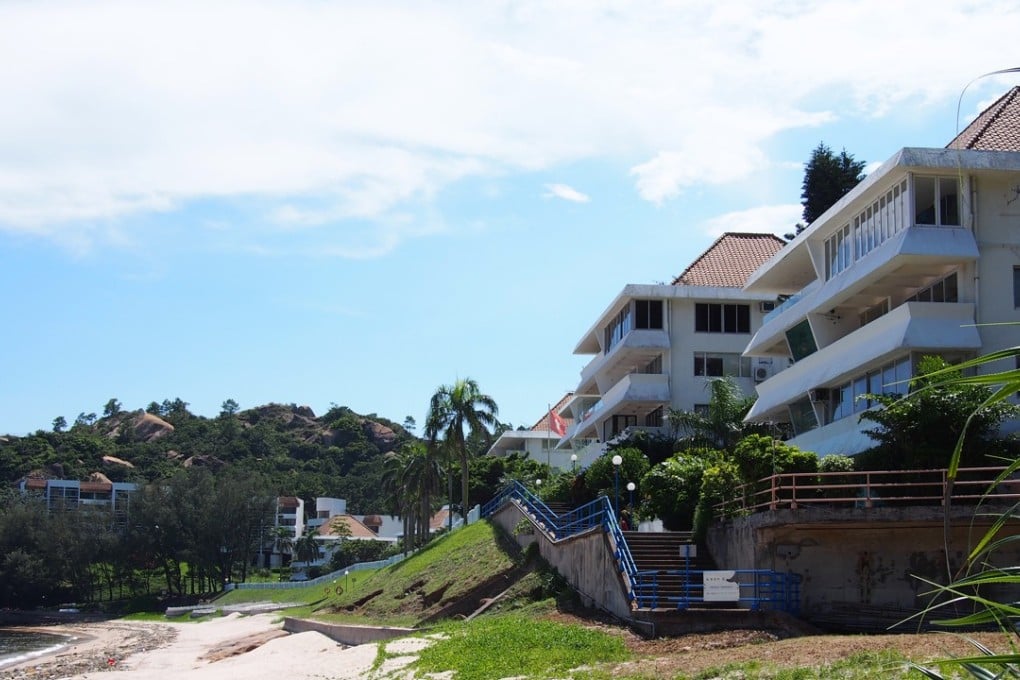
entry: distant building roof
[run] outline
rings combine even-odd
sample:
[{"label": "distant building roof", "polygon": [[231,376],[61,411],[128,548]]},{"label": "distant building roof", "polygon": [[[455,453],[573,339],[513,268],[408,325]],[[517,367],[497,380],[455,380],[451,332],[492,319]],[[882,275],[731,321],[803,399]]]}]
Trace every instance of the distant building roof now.
[{"label": "distant building roof", "polygon": [[[547,410],[542,417],[529,429],[533,431],[550,431],[549,418],[549,413]],[[552,411],[558,413],[563,406],[573,397],[574,392],[567,392],[556,404],[552,406]],[[573,418],[563,417],[565,425],[569,428],[573,421]]]},{"label": "distant building roof", "polygon": [[976,117],[974,121],[946,146],[950,149],[968,149],[990,151],[1020,151],[1020,87],[1014,87]]},{"label": "distant building roof", "polygon": [[333,537],[345,535],[343,530],[337,528],[345,523],[349,530],[348,537],[353,538],[369,538],[373,539],[377,537],[376,533],[367,527],[353,516],[344,514],[333,516],[317,530],[318,535],[326,537]]},{"label": "distant building roof", "polygon": [[300,506],[300,498],[293,496],[282,496],[278,498],[278,506],[282,508],[296,508]]},{"label": "distant building roof", "polygon": [[716,287],[743,287],[750,275],[786,245],[784,240],[772,234],[758,233],[725,233],[683,272],[672,281],[673,285],[682,285]]}]

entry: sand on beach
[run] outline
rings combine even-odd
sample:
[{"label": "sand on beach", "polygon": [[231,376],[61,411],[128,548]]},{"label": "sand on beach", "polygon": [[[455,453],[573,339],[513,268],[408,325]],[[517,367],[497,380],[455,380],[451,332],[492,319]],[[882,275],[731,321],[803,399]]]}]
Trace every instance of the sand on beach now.
[{"label": "sand on beach", "polygon": [[65,651],[5,670],[3,676],[11,678],[96,680],[114,670],[120,680],[163,680],[167,679],[228,680],[273,679],[304,680],[331,678],[352,680],[368,676],[377,655],[377,644],[346,648],[320,633],[308,632],[290,635],[284,634],[277,615],[263,614],[248,616],[232,614],[224,617],[198,623],[112,622],[52,628],[52,632],[68,632],[92,637]]}]

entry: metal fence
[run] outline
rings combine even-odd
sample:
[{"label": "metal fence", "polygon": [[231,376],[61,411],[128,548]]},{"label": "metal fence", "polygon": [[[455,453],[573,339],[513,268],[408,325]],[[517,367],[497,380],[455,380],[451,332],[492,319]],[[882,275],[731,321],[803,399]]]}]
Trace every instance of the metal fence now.
[{"label": "metal fence", "polygon": [[941,505],[948,493],[954,503],[973,504],[979,502],[1017,502],[1020,498],[1020,479],[1004,477],[1004,467],[959,468],[955,481],[950,486],[947,469],[809,473],[789,473],[779,474],[737,487],[732,498],[715,506],[716,515],[723,518],[779,509],[796,509],[807,506],[872,508],[882,506]]}]

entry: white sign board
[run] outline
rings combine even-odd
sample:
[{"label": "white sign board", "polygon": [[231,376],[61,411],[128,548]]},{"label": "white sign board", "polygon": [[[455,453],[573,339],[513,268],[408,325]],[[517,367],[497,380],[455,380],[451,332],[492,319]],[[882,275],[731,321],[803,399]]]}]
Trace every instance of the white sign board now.
[{"label": "white sign board", "polygon": [[735,578],[735,571],[731,570],[704,571],[703,578],[703,599],[707,602],[713,601],[718,602],[722,601],[735,602],[739,600],[740,594],[740,587]]}]

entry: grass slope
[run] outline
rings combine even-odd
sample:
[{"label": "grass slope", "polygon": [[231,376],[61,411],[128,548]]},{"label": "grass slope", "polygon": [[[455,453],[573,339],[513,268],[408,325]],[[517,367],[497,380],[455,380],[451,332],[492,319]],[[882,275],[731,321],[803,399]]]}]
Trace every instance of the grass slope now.
[{"label": "grass slope", "polygon": [[520,550],[494,525],[481,521],[439,538],[411,557],[392,566],[372,571],[359,571],[338,579],[336,585],[342,586],[343,593],[337,594],[335,588],[326,589],[322,585],[283,590],[256,589],[235,590],[218,599],[219,605],[254,601],[301,602],[305,605],[289,614],[329,621],[345,621],[388,625],[411,626],[432,618],[450,604],[467,597],[471,605],[470,597],[483,584],[491,582],[498,585],[500,578],[510,576],[520,562]]}]

